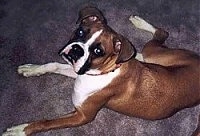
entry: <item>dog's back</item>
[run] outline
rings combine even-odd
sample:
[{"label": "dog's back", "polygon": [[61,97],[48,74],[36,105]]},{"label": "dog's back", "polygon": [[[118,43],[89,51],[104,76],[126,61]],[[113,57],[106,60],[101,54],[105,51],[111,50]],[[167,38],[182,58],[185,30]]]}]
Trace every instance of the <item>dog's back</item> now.
[{"label": "dog's back", "polygon": [[[171,49],[164,45],[165,40],[168,38],[168,33],[162,29],[158,29],[151,26],[142,20],[141,18],[136,17],[132,20],[137,24],[139,20],[139,28],[153,33],[153,39],[146,43],[143,49],[142,54],[144,63],[134,59],[130,60],[127,64],[123,64],[129,66],[124,66],[124,72],[122,67],[121,69],[127,79],[132,79],[121,85],[117,86],[118,90],[121,90],[119,94],[113,98],[115,100],[110,100],[107,105],[110,108],[128,115],[140,117],[148,119],[160,119],[168,117],[172,115],[181,109],[189,107],[196,105],[200,103],[200,57],[193,52],[182,49]],[[127,101],[122,100],[119,98],[126,98]]]}]

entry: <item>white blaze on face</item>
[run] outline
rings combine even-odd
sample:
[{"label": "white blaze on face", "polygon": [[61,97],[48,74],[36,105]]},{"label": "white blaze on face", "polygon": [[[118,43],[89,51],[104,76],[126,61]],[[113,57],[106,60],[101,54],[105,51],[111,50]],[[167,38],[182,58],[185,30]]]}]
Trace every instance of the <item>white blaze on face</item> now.
[{"label": "white blaze on face", "polygon": [[[101,30],[97,31],[92,35],[90,39],[88,39],[86,43],[78,42],[74,42],[68,45],[67,46],[62,52],[65,52],[63,53],[68,54],[70,50],[71,50],[73,45],[77,44],[84,50],[84,54],[80,59],[79,58],[77,62],[73,64],[73,65],[75,72],[78,72],[79,71],[82,66],[83,68],[83,66],[87,60],[89,56],[89,48],[101,34],[103,32],[102,28]],[[67,62],[69,62],[68,60],[64,58]]]},{"label": "white blaze on face", "polygon": [[103,31],[102,29],[94,33],[91,37],[85,44],[85,46],[89,46],[100,36]]},{"label": "white blaze on face", "polygon": [[101,34],[103,31],[102,29],[94,33],[91,37],[85,44],[81,45],[82,49],[83,47],[84,52],[84,56],[79,59],[74,65],[74,68],[75,72],[78,72],[83,65],[84,65],[87,60],[89,56],[89,48]]}]

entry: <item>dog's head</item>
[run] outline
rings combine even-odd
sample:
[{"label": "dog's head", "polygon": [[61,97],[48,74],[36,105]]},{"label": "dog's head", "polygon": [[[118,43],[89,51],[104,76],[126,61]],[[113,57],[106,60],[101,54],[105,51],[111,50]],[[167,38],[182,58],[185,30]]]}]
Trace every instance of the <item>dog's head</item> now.
[{"label": "dog's head", "polygon": [[125,38],[122,35],[118,34],[109,27],[106,20],[101,11],[96,8],[92,7],[86,7],[79,12],[79,17],[77,22],[79,26],[73,33],[68,43],[60,52],[64,59],[73,66],[76,73],[81,74],[98,74],[110,71],[116,67],[116,65],[123,63],[129,60],[134,56],[136,52],[134,46]]}]

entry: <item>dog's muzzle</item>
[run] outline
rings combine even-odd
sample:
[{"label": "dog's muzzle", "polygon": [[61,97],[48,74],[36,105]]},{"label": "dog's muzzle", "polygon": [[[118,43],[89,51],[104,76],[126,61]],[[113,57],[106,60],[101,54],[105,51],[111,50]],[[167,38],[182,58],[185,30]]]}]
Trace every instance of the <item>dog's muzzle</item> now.
[{"label": "dog's muzzle", "polygon": [[72,64],[76,63],[80,57],[81,58],[84,54],[84,51],[80,45],[76,44],[73,45],[66,50],[66,49],[63,50],[60,55],[65,59],[67,60]]}]

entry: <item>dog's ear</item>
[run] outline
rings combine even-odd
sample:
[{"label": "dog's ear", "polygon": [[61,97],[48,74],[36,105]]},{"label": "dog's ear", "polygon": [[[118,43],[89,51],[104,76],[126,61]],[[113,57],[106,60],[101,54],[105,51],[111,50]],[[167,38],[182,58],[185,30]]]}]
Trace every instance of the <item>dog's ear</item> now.
[{"label": "dog's ear", "polygon": [[135,48],[129,40],[120,35],[113,38],[113,40],[114,51],[117,55],[118,53],[118,55],[117,59],[115,63],[117,64],[125,62],[129,60],[136,55],[136,50]]},{"label": "dog's ear", "polygon": [[99,22],[106,24],[107,24],[107,22],[102,12],[98,9],[94,7],[86,7],[84,8],[79,11],[79,15],[78,19],[76,23],[78,24],[82,23],[80,24],[90,24],[94,23]]}]

